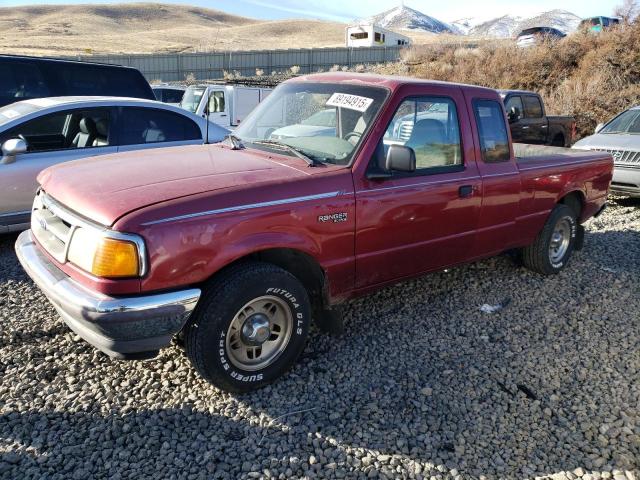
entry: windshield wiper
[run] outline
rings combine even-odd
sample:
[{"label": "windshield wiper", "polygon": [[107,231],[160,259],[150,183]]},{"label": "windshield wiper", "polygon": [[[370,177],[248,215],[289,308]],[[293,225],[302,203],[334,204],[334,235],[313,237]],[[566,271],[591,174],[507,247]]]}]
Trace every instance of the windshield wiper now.
[{"label": "windshield wiper", "polygon": [[305,161],[308,165],[312,167],[317,166],[322,164],[321,160],[316,159],[305,154],[301,150],[287,144],[271,140],[256,140],[251,142],[252,143],[262,145],[275,146],[273,147],[284,149],[292,153],[299,158]]},{"label": "windshield wiper", "polygon": [[223,143],[227,144],[227,145],[231,146],[232,150],[237,150],[244,149],[245,147],[240,138],[233,134],[229,134],[224,137]]}]

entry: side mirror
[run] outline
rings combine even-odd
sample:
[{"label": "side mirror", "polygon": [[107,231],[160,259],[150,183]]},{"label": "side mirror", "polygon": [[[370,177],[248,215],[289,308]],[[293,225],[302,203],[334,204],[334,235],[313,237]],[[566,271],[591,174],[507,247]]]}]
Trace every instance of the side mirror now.
[{"label": "side mirror", "polygon": [[513,106],[508,113],[508,118],[509,122],[513,123],[520,119],[521,115],[521,113],[518,107],[514,106]]},{"label": "side mirror", "polygon": [[414,150],[409,147],[398,145],[391,145],[388,150],[386,158],[385,166],[388,171],[392,171],[409,172],[407,173],[415,172],[416,168],[416,158]]},{"label": "side mirror", "polygon": [[0,161],[1,164],[9,164],[15,162],[16,156],[23,153],[27,152],[27,144],[25,140],[21,138],[17,138],[15,139],[10,139],[6,141],[2,144],[2,157]]},{"label": "side mirror", "polygon": [[596,126],[594,134],[595,133],[596,134],[600,132],[604,127],[604,123],[600,123]]}]

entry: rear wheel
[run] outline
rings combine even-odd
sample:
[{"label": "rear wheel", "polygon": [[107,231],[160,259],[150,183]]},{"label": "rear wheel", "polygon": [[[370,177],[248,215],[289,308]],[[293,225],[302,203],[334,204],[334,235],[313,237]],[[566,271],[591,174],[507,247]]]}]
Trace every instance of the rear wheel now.
[{"label": "rear wheel", "polygon": [[552,141],[552,146],[560,147],[564,147],[565,145],[565,140],[563,135],[556,135]]},{"label": "rear wheel", "polygon": [[542,230],[538,235],[533,243],[523,249],[523,262],[526,267],[541,274],[549,275],[558,273],[566,266],[575,247],[578,228],[577,216],[574,210],[565,204],[558,204],[552,211]]},{"label": "rear wheel", "polygon": [[236,393],[244,393],[266,385],[284,374],[294,363],[304,348],[310,323],[310,302],[306,291],[297,278],[281,268],[270,264],[256,262],[239,265],[230,269],[214,279],[205,292],[185,331],[185,346],[188,357],[201,375],[208,381],[220,389]]}]

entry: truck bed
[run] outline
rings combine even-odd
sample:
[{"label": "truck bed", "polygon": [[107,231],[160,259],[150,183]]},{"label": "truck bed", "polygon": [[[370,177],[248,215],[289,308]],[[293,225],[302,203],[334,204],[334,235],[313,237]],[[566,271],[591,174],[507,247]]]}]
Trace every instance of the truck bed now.
[{"label": "truck bed", "polygon": [[603,160],[607,158],[608,154],[604,152],[585,151],[561,147],[515,143],[513,145],[515,157],[517,162],[520,167],[530,167],[552,165],[560,165],[563,163],[569,163],[573,164],[583,161],[585,162]]}]

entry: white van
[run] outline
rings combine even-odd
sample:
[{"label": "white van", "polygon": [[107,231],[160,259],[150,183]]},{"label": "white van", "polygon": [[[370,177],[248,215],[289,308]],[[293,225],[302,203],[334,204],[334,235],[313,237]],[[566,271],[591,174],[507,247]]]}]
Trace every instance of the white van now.
[{"label": "white van", "polygon": [[409,37],[387,29],[375,24],[359,24],[346,27],[345,32],[345,45],[348,47],[364,47],[387,46],[408,46],[412,43]]},{"label": "white van", "polygon": [[208,85],[204,84],[188,87],[179,106],[204,118],[208,101],[209,121],[224,127],[234,127],[240,124],[249,113],[263,100],[270,94],[273,88],[254,87],[234,85]]}]

